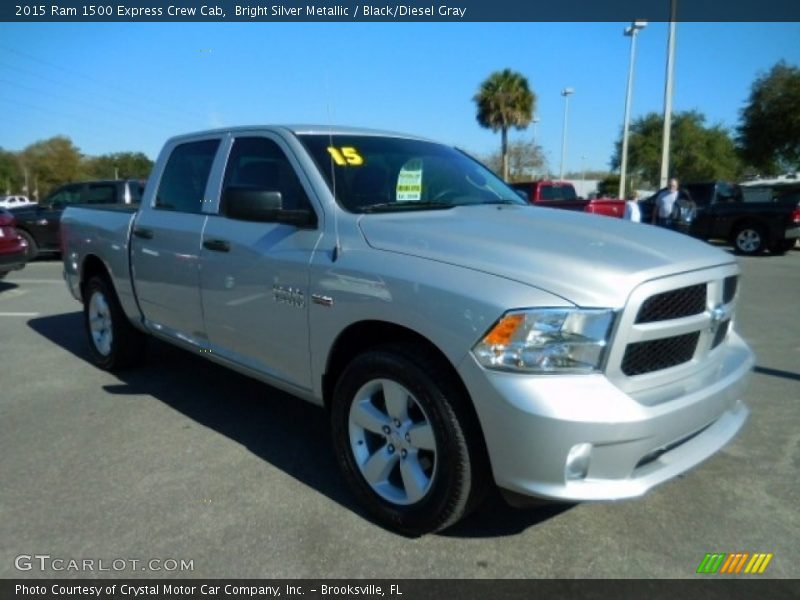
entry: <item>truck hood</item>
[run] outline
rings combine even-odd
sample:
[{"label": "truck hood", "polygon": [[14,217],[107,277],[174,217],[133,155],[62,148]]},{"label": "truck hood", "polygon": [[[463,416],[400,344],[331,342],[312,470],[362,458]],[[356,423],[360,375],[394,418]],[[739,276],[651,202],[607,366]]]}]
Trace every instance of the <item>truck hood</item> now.
[{"label": "truck hood", "polygon": [[359,226],[368,244],[375,249],[411,255],[488,273],[520,282],[557,295],[579,306],[622,308],[631,291],[642,282],[666,276],[736,262],[727,253],[684,235],[645,224],[628,222],[620,219],[531,206],[482,205],[457,207],[452,209],[364,215],[359,220]]}]

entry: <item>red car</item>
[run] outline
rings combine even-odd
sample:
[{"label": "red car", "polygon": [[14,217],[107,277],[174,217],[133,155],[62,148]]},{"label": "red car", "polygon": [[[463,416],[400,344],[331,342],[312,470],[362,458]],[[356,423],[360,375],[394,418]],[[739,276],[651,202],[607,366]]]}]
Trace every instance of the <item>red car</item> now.
[{"label": "red car", "polygon": [[0,279],[4,278],[10,271],[21,269],[25,266],[27,259],[28,247],[27,243],[19,234],[15,227],[16,221],[12,213],[4,209],[0,208]]},{"label": "red car", "polygon": [[578,196],[573,185],[566,181],[539,180],[541,181],[520,182],[509,184],[512,188],[524,194],[527,201],[532,205],[585,212],[621,218],[624,214],[625,204],[623,200],[608,198],[585,199]]}]

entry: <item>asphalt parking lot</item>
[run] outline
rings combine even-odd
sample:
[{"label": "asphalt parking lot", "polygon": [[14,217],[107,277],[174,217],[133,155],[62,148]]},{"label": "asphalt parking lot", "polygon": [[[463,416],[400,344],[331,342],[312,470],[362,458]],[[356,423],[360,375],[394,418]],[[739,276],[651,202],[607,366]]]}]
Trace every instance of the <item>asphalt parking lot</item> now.
[{"label": "asphalt parking lot", "polygon": [[58,261],[37,261],[0,284],[0,577],[81,577],[92,573],[15,568],[18,555],[44,555],[64,559],[192,561],[193,571],[141,571],[141,565],[94,576],[322,578],[541,578],[692,577],[707,552],[769,552],[775,555],[762,577],[800,578],[800,345],[800,249],[781,257],[739,258],[743,273],[737,326],[758,355],[747,398],[752,414],[743,431],[728,447],[695,470],[635,501],[516,510],[494,497],[479,512],[446,532],[415,539],[395,535],[371,523],[356,505],[335,468],[324,411],[160,342],[151,342],[146,366],[114,376],[89,363],[79,304],[68,294]]}]

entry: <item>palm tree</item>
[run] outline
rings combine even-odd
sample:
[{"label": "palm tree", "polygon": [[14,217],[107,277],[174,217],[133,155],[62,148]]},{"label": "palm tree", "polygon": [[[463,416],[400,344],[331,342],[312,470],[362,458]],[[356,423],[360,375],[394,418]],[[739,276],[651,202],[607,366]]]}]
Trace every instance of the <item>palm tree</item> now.
[{"label": "palm tree", "polygon": [[534,92],[531,91],[526,77],[509,69],[505,69],[493,73],[482,83],[478,92],[473,99],[477,106],[477,120],[482,127],[490,128],[494,132],[501,131],[502,174],[504,179],[508,180],[508,128],[524,129],[531,123],[536,98]]}]

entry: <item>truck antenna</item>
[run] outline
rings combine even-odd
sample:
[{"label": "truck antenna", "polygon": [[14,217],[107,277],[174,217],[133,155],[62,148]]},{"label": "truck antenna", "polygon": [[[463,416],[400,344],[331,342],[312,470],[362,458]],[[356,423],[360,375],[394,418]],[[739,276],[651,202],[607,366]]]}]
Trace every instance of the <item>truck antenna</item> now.
[{"label": "truck antenna", "polygon": [[329,71],[326,71],[326,92],[327,102],[326,106],[329,129],[328,133],[329,139],[329,151],[331,175],[332,191],[334,199],[333,216],[335,242],[331,258],[332,262],[336,262],[341,252],[341,248],[338,224],[338,205],[336,193],[336,172],[333,151],[333,140],[332,133],[333,127],[332,116],[330,87],[329,82]]}]

